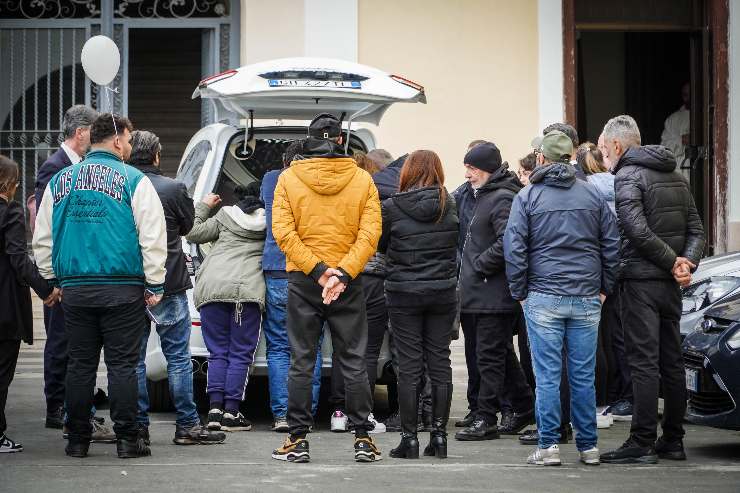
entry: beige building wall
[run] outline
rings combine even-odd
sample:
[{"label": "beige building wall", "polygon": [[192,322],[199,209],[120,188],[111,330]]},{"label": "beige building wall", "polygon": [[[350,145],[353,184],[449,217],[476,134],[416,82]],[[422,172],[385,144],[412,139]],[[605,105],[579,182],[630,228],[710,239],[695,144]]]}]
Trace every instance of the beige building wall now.
[{"label": "beige building wall", "polygon": [[518,159],[530,151],[529,143],[538,131],[538,45],[537,2],[533,0],[466,0],[462,1],[434,0],[358,0],[358,61],[410,79],[425,86],[429,104],[395,105],[387,112],[380,127],[370,127],[376,136],[378,146],[388,149],[394,156],[416,149],[424,148],[437,151],[443,160],[450,190],[464,180],[462,161],[468,143],[474,139],[489,139],[498,145],[505,160],[515,167]]},{"label": "beige building wall", "polygon": [[304,0],[241,0],[241,64],[245,65],[278,58],[304,56],[304,31],[305,4]]}]

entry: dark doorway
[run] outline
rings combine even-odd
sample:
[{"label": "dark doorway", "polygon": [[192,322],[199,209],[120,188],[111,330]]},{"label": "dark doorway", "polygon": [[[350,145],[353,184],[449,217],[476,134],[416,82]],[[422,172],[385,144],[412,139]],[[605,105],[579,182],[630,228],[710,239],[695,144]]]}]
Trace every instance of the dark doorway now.
[{"label": "dark doorway", "polygon": [[192,100],[191,95],[202,75],[202,42],[201,29],[129,29],[129,63],[128,114],[136,129],[149,130],[159,135],[163,150],[161,167],[165,175],[174,177],[184,150],[193,134],[201,127],[201,100]]}]

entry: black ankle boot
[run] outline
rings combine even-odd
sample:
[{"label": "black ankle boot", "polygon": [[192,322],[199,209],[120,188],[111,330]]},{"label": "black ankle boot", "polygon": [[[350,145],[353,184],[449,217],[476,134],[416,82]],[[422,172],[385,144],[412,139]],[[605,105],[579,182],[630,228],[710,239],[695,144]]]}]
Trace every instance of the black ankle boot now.
[{"label": "black ankle boot", "polygon": [[419,458],[419,444],[416,432],[411,434],[403,433],[401,435],[401,441],[397,447],[391,450],[390,456],[394,458],[417,459]]},{"label": "black ankle boot", "polygon": [[433,416],[432,423],[432,430],[430,433],[430,442],[423,452],[425,456],[435,456],[441,459],[447,458],[447,437],[446,428],[449,417],[449,413],[452,395],[452,384],[446,385],[432,386],[432,412]]},{"label": "black ankle boot", "polygon": [[398,384],[399,400],[399,407],[402,432],[399,446],[391,450],[390,456],[396,458],[418,459],[419,455],[419,444],[417,436],[417,420],[418,398],[418,391],[416,385],[410,385]]},{"label": "black ankle boot", "polygon": [[87,456],[90,444],[90,441],[83,441],[69,440],[65,448],[65,452],[67,456],[79,458],[83,458]]},{"label": "black ankle boot", "polygon": [[143,438],[137,436],[127,439],[122,438],[117,440],[117,451],[118,457],[123,459],[128,458],[135,458],[149,456],[151,455],[151,450],[145,443]]}]

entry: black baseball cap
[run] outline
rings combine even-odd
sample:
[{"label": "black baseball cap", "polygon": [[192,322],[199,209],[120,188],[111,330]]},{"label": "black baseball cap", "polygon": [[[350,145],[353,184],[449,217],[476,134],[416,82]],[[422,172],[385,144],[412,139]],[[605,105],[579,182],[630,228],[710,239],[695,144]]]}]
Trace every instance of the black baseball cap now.
[{"label": "black baseball cap", "polygon": [[322,139],[330,139],[338,137],[341,135],[341,121],[335,116],[329,113],[321,113],[310,122],[308,134],[311,137]]}]

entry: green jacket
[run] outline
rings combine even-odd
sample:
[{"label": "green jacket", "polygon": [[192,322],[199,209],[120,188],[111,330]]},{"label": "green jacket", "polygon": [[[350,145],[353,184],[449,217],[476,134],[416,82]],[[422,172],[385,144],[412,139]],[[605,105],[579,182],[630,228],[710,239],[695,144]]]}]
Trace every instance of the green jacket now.
[{"label": "green jacket", "polygon": [[262,311],[265,303],[265,284],[261,265],[266,226],[264,209],[259,209],[250,214],[246,214],[236,206],[224,206],[214,217],[208,218],[211,212],[209,207],[202,202],[195,205],[195,222],[193,228],[186,237],[189,241],[200,244],[211,242],[211,247],[196,274],[194,297],[196,308],[211,302],[243,303],[248,302],[258,303]]}]

